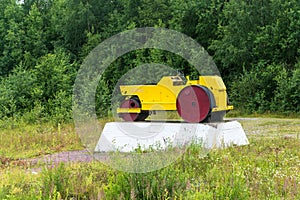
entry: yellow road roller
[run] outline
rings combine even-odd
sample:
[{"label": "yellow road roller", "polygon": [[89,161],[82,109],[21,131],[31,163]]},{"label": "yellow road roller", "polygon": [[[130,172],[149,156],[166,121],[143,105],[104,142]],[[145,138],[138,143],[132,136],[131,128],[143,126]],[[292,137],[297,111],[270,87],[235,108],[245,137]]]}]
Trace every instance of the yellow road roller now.
[{"label": "yellow road roller", "polygon": [[225,85],[221,77],[217,76],[199,76],[198,80],[190,80],[188,75],[184,81],[179,75],[177,76],[164,76],[157,84],[147,85],[121,85],[120,88],[121,94],[126,97],[121,103],[117,111],[119,117],[126,121],[143,121],[148,117],[150,112],[157,111],[177,111],[180,117],[185,121],[190,123],[209,122],[218,122],[222,121],[226,113],[234,107],[228,103],[228,98]]}]

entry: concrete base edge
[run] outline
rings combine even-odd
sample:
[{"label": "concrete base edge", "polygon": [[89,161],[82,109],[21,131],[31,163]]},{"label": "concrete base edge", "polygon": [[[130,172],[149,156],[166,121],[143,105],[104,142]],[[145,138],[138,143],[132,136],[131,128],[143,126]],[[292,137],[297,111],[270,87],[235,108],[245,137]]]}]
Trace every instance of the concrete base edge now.
[{"label": "concrete base edge", "polygon": [[240,146],[250,144],[240,123],[236,121],[228,121],[230,122],[214,123],[202,124],[159,122],[114,122],[106,123],[98,142],[95,148],[95,152],[132,152],[138,150],[145,150],[150,149],[163,150],[169,147],[182,146],[194,143],[201,143],[203,147],[207,149],[220,148],[225,148],[233,145]]}]

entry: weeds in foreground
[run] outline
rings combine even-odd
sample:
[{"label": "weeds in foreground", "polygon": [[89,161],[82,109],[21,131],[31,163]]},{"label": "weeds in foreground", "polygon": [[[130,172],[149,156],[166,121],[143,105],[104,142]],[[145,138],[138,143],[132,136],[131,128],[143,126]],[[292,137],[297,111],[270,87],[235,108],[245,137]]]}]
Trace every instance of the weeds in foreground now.
[{"label": "weeds in foreground", "polygon": [[157,171],[146,173],[129,173],[112,170],[99,162],[70,164],[62,164],[54,168],[44,168],[41,173],[32,174],[27,169],[15,167],[2,170],[0,185],[0,199],[22,199],[31,197],[35,199],[146,199],[259,199],[300,199],[300,174],[299,161],[300,155],[299,151],[300,143],[293,138],[272,138],[266,139],[250,138],[251,144],[247,146],[230,148],[223,150],[210,151],[206,157],[199,157],[196,146],[187,149],[183,157],[167,167]]},{"label": "weeds in foreground", "polygon": [[82,147],[80,140],[78,136],[75,132],[73,125],[64,125],[42,124],[32,125],[24,124],[21,122],[8,122],[8,124],[0,121],[0,158],[13,160],[32,157],[36,157],[42,155],[53,153],[66,150],[81,149]]},{"label": "weeds in foreground", "polygon": [[[250,145],[244,146],[236,146],[221,150],[210,151],[204,158],[200,147],[196,145],[189,147],[183,155],[174,163],[160,170],[147,173],[129,173],[113,170],[99,162],[62,164],[52,168],[43,167],[39,173],[32,173],[28,166],[18,166],[8,162],[6,166],[0,170],[0,199],[126,199],[244,199],[300,199],[300,141],[295,137],[287,137],[285,133],[281,134],[281,127],[285,130],[289,126],[278,126],[276,135],[274,131],[265,130],[271,123],[264,121],[259,122],[255,121],[257,130],[262,126],[264,134],[260,136],[255,131],[249,135]],[[244,122],[246,133],[251,127],[251,122]],[[300,124],[294,123],[294,129]],[[278,122],[274,121],[274,126]]]}]

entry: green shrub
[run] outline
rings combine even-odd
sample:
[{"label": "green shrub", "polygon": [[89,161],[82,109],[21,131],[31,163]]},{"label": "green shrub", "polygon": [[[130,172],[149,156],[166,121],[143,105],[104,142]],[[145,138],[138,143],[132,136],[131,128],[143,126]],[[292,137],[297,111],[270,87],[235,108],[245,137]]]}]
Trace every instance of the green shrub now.
[{"label": "green shrub", "polygon": [[38,102],[34,102],[34,106],[30,111],[22,113],[21,120],[25,122],[25,123],[32,124],[37,122],[42,123],[40,122],[46,121],[46,117],[45,108],[41,103],[42,102],[36,101]]},{"label": "green shrub", "polygon": [[29,70],[25,70],[23,66],[19,66],[14,69],[10,75],[6,78],[1,80],[0,85],[0,117],[17,117],[23,113],[30,111],[33,107],[36,100],[40,98],[41,92],[37,82],[36,76],[34,75],[33,71]]},{"label": "green shrub", "polygon": [[290,113],[295,113],[300,112],[300,62],[298,63],[299,67],[294,70],[290,73],[289,73],[285,70],[283,70],[282,74],[278,75],[276,78],[276,80],[278,84],[272,105],[272,110],[274,111],[278,111],[280,112],[289,114]]},{"label": "green shrub", "polygon": [[33,123],[37,121],[45,120],[52,121],[56,123],[60,122],[67,121],[71,118],[72,102],[72,92],[76,69],[76,64],[70,64],[70,57],[66,54],[61,52],[57,52],[54,54],[49,54],[40,58],[38,63],[34,69],[26,69],[22,64],[19,66],[13,69],[12,73],[7,77],[0,80],[0,94],[1,92],[0,101],[0,118],[11,117],[19,119],[21,118],[28,123]]},{"label": "green shrub", "polygon": [[56,123],[67,122],[72,118],[72,96],[65,91],[61,91],[63,90],[57,92],[53,99],[50,99],[48,102],[47,108],[49,115],[49,119],[50,117],[51,121]]},{"label": "green shrub", "polygon": [[300,112],[300,61],[295,65],[295,69],[288,70],[286,66],[273,64],[268,65],[261,63],[249,70],[244,70],[243,74],[235,79],[229,86],[230,98],[236,108],[245,113],[262,113],[271,111],[271,112],[287,114],[298,113]]}]

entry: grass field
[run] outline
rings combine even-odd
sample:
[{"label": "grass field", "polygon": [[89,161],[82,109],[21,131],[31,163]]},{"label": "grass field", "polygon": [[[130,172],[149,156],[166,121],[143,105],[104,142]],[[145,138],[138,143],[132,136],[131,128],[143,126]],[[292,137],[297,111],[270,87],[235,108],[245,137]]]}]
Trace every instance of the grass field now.
[{"label": "grass field", "polygon": [[[0,199],[300,199],[300,119],[261,118],[247,119],[238,119],[242,123],[251,145],[210,151],[205,157],[201,157],[200,148],[196,145],[191,146],[176,162],[160,170],[144,174],[135,174],[112,170],[108,167],[98,162],[82,163],[69,163],[61,164],[55,167],[48,167],[39,162],[38,166],[33,166],[24,159],[61,151],[81,149],[82,147],[72,125],[52,125],[48,124],[36,125],[27,125],[20,122],[0,122],[0,177]],[[42,171],[32,173],[31,168],[38,168]]]}]

